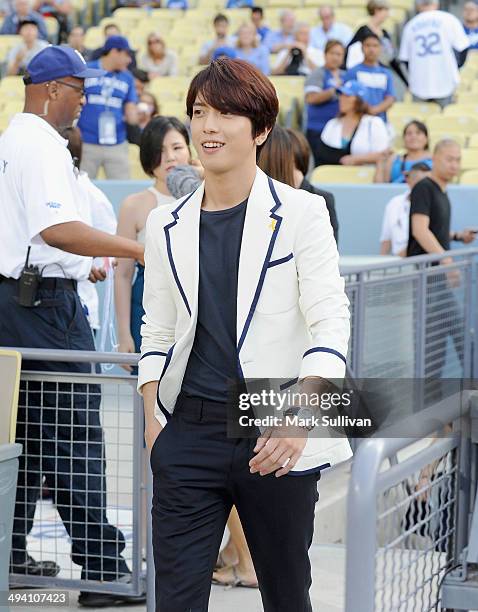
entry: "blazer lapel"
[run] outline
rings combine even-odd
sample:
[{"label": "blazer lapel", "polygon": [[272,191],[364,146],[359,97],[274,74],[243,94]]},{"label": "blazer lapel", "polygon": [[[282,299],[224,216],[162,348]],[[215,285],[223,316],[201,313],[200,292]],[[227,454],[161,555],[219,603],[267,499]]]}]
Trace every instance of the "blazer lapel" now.
[{"label": "blazer lapel", "polygon": [[248,331],[262,287],[276,238],[279,231],[282,218],[277,212],[281,204],[276,193],[271,179],[258,168],[255,180],[248,200],[241,245],[238,278],[237,318],[237,334],[238,352],[240,351]]},{"label": "blazer lapel", "polygon": [[204,182],[194,192],[185,198],[181,199],[176,207],[172,212],[172,220],[164,228],[168,259],[177,286],[182,298],[184,305],[190,316],[195,312],[197,305],[199,274],[199,225],[201,204],[204,191]]}]

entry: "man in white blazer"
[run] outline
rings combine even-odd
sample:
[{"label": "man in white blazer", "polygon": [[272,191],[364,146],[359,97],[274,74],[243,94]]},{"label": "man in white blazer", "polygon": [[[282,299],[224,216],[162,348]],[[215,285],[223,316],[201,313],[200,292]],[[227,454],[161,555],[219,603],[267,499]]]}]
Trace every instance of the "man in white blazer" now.
[{"label": "man in white blazer", "polygon": [[227,426],[229,384],[234,381],[281,380],[283,389],[298,383],[302,389],[322,381],[344,378],[349,332],[348,302],[338,268],[338,254],[324,199],[272,180],[256,167],[256,153],[275,123],[279,105],[272,83],[248,62],[223,58],[212,63],[192,80],[187,99],[193,142],[205,171],[205,181],[195,192],[151,213],[147,223],[142,355],[139,364],[138,387],[144,398],[146,435],[154,478],[153,509],[153,542],[155,558],[157,611],[166,612],[207,612],[212,572],[230,509],[235,504],[251,551],[265,612],[309,612],[311,575],[308,552],[312,539],[314,514],[320,470],[351,457],[347,438],[316,436],[300,426],[255,428],[256,437],[230,437]]}]

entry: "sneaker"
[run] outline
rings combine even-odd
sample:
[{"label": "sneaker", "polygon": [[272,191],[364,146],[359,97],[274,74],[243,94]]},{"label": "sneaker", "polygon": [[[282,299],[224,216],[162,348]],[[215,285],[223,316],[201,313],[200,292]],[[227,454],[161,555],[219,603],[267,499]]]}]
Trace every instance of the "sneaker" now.
[{"label": "sneaker", "polygon": [[56,577],[60,571],[60,567],[55,561],[36,561],[30,556],[28,556],[27,561],[21,564],[16,563],[12,563],[11,568],[11,572],[15,574],[20,574],[24,575],[37,576]]},{"label": "sneaker", "polygon": [[[79,595],[78,602],[79,605],[85,607],[97,608],[114,606],[135,605],[141,604],[146,602],[146,593],[144,592],[139,595],[117,594],[112,594],[104,592],[89,592],[81,591]],[[127,584],[131,583],[131,575],[127,574],[120,577],[116,582]]]}]

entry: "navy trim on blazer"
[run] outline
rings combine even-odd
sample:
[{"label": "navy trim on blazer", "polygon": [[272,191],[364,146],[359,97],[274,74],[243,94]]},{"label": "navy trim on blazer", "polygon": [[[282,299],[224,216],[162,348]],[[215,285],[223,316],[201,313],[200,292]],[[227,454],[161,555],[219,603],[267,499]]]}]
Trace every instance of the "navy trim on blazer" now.
[{"label": "navy trim on blazer", "polygon": [[297,378],[290,380],[285,383],[281,384],[279,388],[282,391],[294,385],[298,382],[299,379]]},{"label": "navy trim on blazer", "polygon": [[339,352],[333,349],[326,347],[315,347],[308,350],[304,353],[303,358],[304,358],[308,355],[315,352],[323,352],[332,354],[338,357],[339,358],[346,364],[346,357],[345,357]]},{"label": "navy trim on blazer", "polygon": [[288,476],[301,476],[314,473],[319,472],[324,469],[332,467],[331,466],[331,464],[327,462],[327,463],[321,465],[316,467],[305,470],[299,471],[292,471],[292,470],[287,473]]},{"label": "navy trim on blazer", "polygon": [[168,351],[158,383],[157,391],[157,395],[156,399],[159,407],[168,421],[171,417],[171,413],[165,408],[160,400],[159,395],[159,389],[161,381],[171,361],[172,355],[175,345],[174,343]]},{"label": "navy trim on blazer", "polygon": [[162,356],[167,357],[167,353],[166,353],[159,351],[151,351],[142,355],[139,360],[140,362],[143,358],[148,357],[154,355],[158,356]]},{"label": "navy trim on blazer", "polygon": [[179,216],[178,213],[180,210],[195,193],[194,190],[172,213],[174,221],[168,225],[164,227],[168,257],[174,278],[187,310],[191,317],[191,310],[185,293],[179,279],[176,268],[174,263],[169,234],[169,230],[177,224]]},{"label": "navy trim on blazer", "polygon": [[275,260],[269,263],[268,266],[270,268],[287,262],[293,258],[293,253],[291,253],[285,257]]},{"label": "navy trim on blazer", "polygon": [[251,323],[262,288],[264,281],[267,269],[277,236],[283,218],[274,214],[281,205],[273,184],[272,180],[269,176],[268,179],[269,187],[276,205],[270,210],[270,217],[277,221],[270,240],[269,246],[261,272],[258,283],[250,309],[240,338],[238,344],[238,353],[240,352]]}]

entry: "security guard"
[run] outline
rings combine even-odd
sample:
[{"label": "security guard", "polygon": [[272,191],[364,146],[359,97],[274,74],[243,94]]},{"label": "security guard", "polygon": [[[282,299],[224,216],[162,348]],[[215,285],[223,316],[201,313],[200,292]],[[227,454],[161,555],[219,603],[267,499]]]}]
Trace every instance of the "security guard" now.
[{"label": "security guard", "polygon": [[[80,54],[67,46],[50,46],[39,53],[27,66],[24,112],[15,116],[0,140],[0,345],[51,349],[94,350],[93,338],[77,294],[77,282],[88,277],[94,256],[130,257],[143,262],[143,247],[136,242],[104,233],[89,227],[87,211],[83,209],[71,156],[59,132],[73,123],[78,117],[85,102],[84,79],[103,75],[102,71],[88,68]],[[72,541],[72,561],[81,566],[83,579],[129,581],[130,571],[121,553],[126,545],[123,534],[107,520],[103,434],[99,417],[100,385],[41,383],[30,382],[21,392],[17,437],[24,445],[24,454],[20,462],[12,555],[12,571],[17,573],[55,576],[60,568],[52,561],[37,561],[26,554],[26,537],[32,526],[35,507],[43,477],[53,494],[55,504]],[[143,596],[136,598],[96,593],[81,593],[79,602],[88,607],[145,600]],[[24,361],[24,369],[81,373],[90,371],[90,364],[35,362]]]}]

